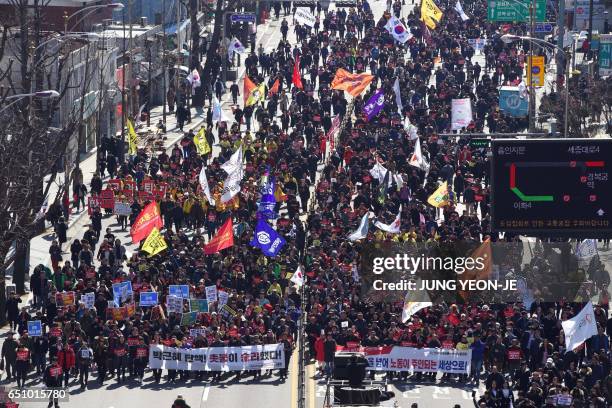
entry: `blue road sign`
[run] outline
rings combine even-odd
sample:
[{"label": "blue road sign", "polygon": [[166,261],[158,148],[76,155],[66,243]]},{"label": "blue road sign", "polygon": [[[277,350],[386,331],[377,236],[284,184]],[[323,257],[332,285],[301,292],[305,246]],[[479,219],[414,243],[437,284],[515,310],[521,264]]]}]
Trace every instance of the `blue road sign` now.
[{"label": "blue road sign", "polygon": [[553,30],[553,24],[551,23],[536,23],[535,28],[535,33],[551,33]]},{"label": "blue road sign", "polygon": [[230,21],[233,23],[242,22],[255,23],[256,19],[256,17],[254,13],[235,13],[230,15]]}]

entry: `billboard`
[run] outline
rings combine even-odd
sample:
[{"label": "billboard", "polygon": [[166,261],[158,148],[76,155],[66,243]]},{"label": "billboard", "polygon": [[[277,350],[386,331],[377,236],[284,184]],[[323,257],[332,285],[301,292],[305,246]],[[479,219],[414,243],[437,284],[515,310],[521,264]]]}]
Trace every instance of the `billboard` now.
[{"label": "billboard", "polygon": [[491,215],[494,230],[534,235],[557,236],[601,237],[612,236],[612,183],[610,179],[610,172],[612,165],[612,139],[497,139],[492,141],[491,196]]}]

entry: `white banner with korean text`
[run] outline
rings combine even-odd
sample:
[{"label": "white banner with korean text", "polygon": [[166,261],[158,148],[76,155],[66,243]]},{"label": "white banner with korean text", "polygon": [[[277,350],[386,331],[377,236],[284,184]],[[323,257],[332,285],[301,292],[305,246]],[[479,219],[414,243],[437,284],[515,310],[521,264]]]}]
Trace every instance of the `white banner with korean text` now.
[{"label": "white banner with korean text", "polygon": [[149,367],[156,369],[168,369],[198,371],[231,371],[277,369],[284,368],[285,363],[283,343],[276,344],[256,345],[250,346],[197,348],[189,349],[168,347],[163,345],[151,345],[149,352]]},{"label": "white banner with korean text", "polygon": [[392,346],[385,346],[383,347],[361,347],[349,350],[364,352],[369,365],[368,369],[378,371],[401,371],[433,373],[470,374],[471,350],[444,349],[424,348],[420,349],[412,347]]}]

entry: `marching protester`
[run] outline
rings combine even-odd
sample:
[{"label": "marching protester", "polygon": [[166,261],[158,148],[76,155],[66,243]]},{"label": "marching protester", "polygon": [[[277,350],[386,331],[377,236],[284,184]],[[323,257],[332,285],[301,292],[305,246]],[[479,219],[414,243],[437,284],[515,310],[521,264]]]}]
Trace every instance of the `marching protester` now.
[{"label": "marching protester", "polygon": [[[51,243],[53,272],[45,299],[39,299],[48,329],[50,365],[45,369],[45,385],[69,387],[70,372],[77,366],[81,388],[87,388],[90,367],[95,362],[99,384],[108,377],[140,383],[150,374],[154,382],[223,381],[232,376],[234,381],[288,376],[301,319],[307,314],[305,346],[320,375],[333,376],[336,351],[398,348],[407,353],[429,348],[462,356],[448,361],[450,368],[426,369],[368,367],[372,379],[380,372],[397,381],[483,384],[487,393],[473,400],[477,407],[544,406],[547,396],[568,393],[587,404],[611,397],[609,338],[612,322],[607,316],[607,304],[595,305],[597,336],[570,350],[565,342],[562,322],[577,317],[590,298],[554,300],[544,297],[555,270],[540,247],[528,263],[519,252],[500,263],[501,275],[516,274],[541,290],[533,298],[511,303],[449,300],[428,305],[403,319],[404,300],[362,298],[363,277],[358,268],[366,244],[422,245],[433,248],[456,243],[522,245],[520,237],[493,231],[491,223],[490,148],[475,146],[453,133],[522,132],[529,123],[500,111],[498,87],[522,82],[526,50],[521,42],[505,44],[500,33],[525,34],[526,24],[503,25],[486,21],[486,1],[466,3],[467,20],[456,10],[456,2],[423,0],[433,5],[428,11],[389,1],[386,12],[375,14],[367,1],[359,0],[356,7],[312,11],[313,27],[296,18],[290,31],[290,18],[280,17],[280,3],[275,3],[280,42],[248,56],[242,87],[233,81],[226,96],[219,63],[211,75],[207,125],[182,133],[190,114],[183,91],[172,88],[165,95],[171,113],[175,108],[181,139],[165,151],[127,141],[130,152],[122,163],[119,156],[107,155],[108,178],[91,190],[109,197],[100,207],[116,213],[121,230],[129,228],[131,243],[123,242],[110,230],[100,237],[106,215],[99,209],[91,211],[91,227],[70,246],[71,260],[63,260],[61,246],[67,239],[61,219],[55,227],[59,242]],[[14,372],[17,344],[10,334],[2,348],[9,380]],[[459,99],[474,107],[461,126],[454,122],[452,105]],[[605,287],[605,265],[594,262],[590,272]],[[35,348],[37,369],[43,366],[46,348],[42,344]],[[236,106],[232,117],[223,110],[222,98]],[[179,395],[173,406],[188,406]],[[589,394],[579,382],[588,382]]]}]

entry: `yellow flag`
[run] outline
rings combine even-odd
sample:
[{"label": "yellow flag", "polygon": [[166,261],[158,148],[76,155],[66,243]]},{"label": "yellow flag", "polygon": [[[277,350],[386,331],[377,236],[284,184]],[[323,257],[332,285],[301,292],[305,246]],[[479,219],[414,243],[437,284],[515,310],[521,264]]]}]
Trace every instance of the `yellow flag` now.
[{"label": "yellow flag", "polygon": [[148,253],[150,257],[156,255],[168,247],[162,235],[157,228],[153,228],[153,229],[145,241],[143,245],[142,250]]},{"label": "yellow flag", "polygon": [[436,24],[440,21],[443,15],[442,11],[438,7],[433,0],[422,0],[421,9],[421,20],[426,24],[428,28],[432,30],[436,28]]},{"label": "yellow flag", "polygon": [[128,141],[129,145],[128,150],[129,155],[136,155],[137,153],[137,136],[132,123],[128,118],[127,122],[128,134]]},{"label": "yellow flag", "polygon": [[448,185],[446,181],[441,185],[440,185],[436,191],[428,198],[428,203],[433,206],[438,208],[443,207],[449,204],[449,200]]},{"label": "yellow flag", "polygon": [[204,127],[202,127],[195,136],[193,140],[197,150],[198,154],[203,155],[207,154],[211,152],[211,149],[209,144],[205,136],[205,131]]},{"label": "yellow flag", "polygon": [[245,106],[250,106],[255,104],[259,102],[263,102],[265,99],[265,83],[262,82],[262,83],[251,90],[245,103]]}]

